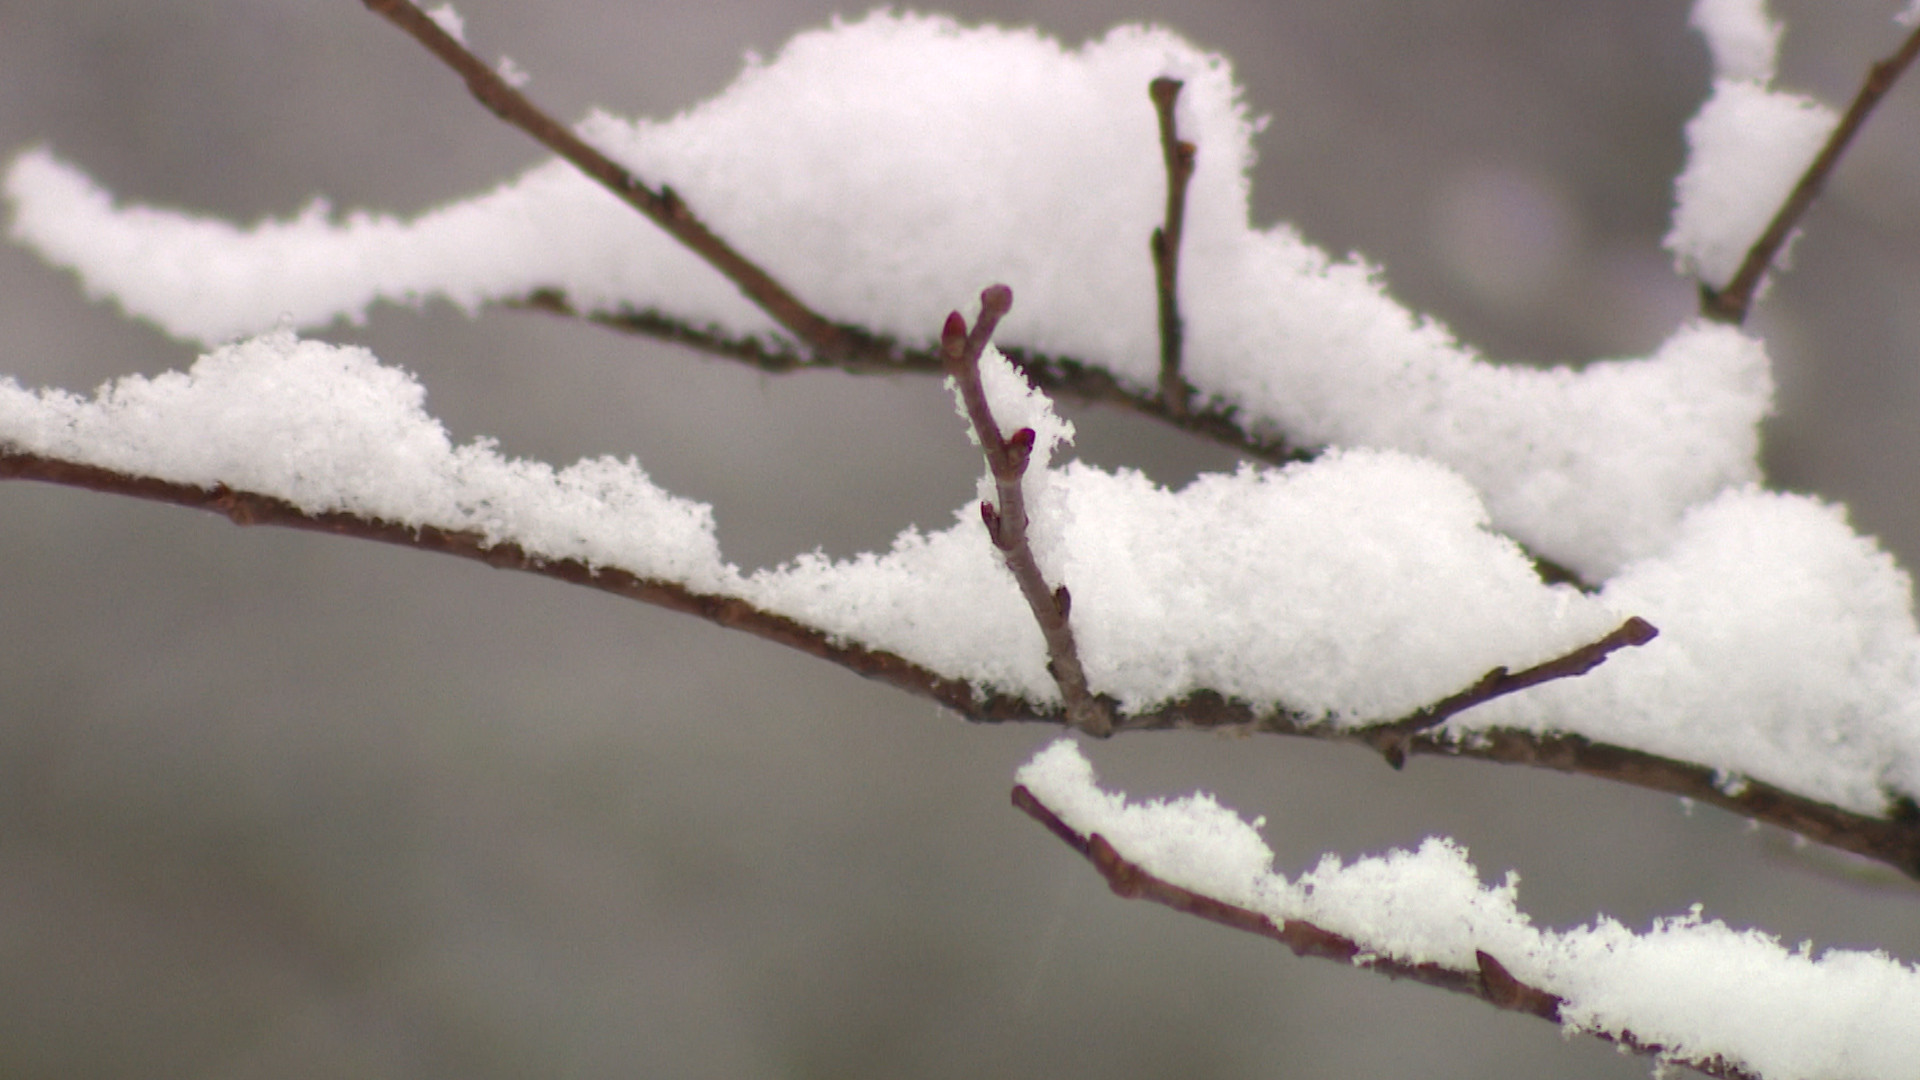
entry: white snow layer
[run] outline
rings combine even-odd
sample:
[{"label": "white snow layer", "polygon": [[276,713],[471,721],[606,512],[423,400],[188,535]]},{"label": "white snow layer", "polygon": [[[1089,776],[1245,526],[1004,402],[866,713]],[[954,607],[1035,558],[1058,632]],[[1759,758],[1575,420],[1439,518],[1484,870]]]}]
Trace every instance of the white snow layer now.
[{"label": "white snow layer", "polygon": [[[964,27],[943,18],[882,13],[794,38],[771,63],[754,61],[720,97],[665,122],[592,115],[579,130],[651,184],[670,183],[705,221],[828,315],[912,342],[932,342],[947,311],[994,281],[1012,285],[1017,301],[1001,339],[1097,365],[1143,391],[1156,385],[1158,352],[1153,274],[1145,240],[1163,215],[1165,178],[1147,83],[1161,74],[1185,79],[1177,121],[1200,151],[1188,199],[1181,283],[1188,381],[1252,432],[1307,446],[1334,444],[1399,450],[1444,462],[1479,489],[1498,528],[1593,581],[1670,544],[1684,508],[1757,477],[1755,429],[1771,398],[1760,344],[1728,328],[1686,325],[1650,357],[1543,371],[1495,366],[1388,298],[1372,266],[1331,258],[1287,228],[1250,225],[1247,181],[1260,122],[1249,116],[1226,61],[1160,29],[1128,27],[1073,51],[1032,31]],[[362,317],[370,304],[444,298],[467,309],[553,286],[586,310],[650,309],[743,335],[778,331],[727,282],[605,191],[556,160],[486,194],[406,220],[359,212],[337,219],[325,203],[249,228],[147,207],[124,207],[44,148],[21,154],[6,175],[15,238],[81,275],[88,290],[183,337],[212,343],[267,329],[286,313],[303,328]],[[1686,181],[1677,233],[1684,258],[1747,227],[1699,217],[1729,193],[1766,201],[1750,176],[1716,180],[1717,153],[1695,153],[1702,178]]]},{"label": "white snow layer", "polygon": [[[1208,689],[1254,705],[1351,726],[1396,718],[1466,687],[1496,665],[1518,671],[1598,638],[1631,612],[1651,619],[1663,634],[1580,679],[1535,689],[1455,717],[1449,729],[1463,739],[1491,725],[1562,731],[1681,758],[1865,812],[1884,811],[1889,793],[1920,793],[1920,649],[1903,572],[1832,509],[1798,496],[1735,488],[1689,512],[1668,552],[1631,563],[1596,596],[1542,583],[1518,546],[1490,529],[1487,511],[1469,484],[1437,463],[1388,450],[1337,449],[1308,464],[1205,476],[1174,492],[1134,472],[1045,464],[1070,429],[991,352],[993,398],[1013,422],[1044,432],[1029,475],[1031,511],[1052,580],[1072,590],[1075,628],[1092,686],[1138,711]],[[215,350],[184,373],[124,377],[88,399],[0,382],[0,446],[208,488],[218,484],[281,497],[310,512],[345,511],[416,526],[469,530],[547,558],[571,558],[754,603],[848,641],[891,651],[941,674],[1043,702],[1057,700],[1038,630],[969,500],[944,532],[904,531],[889,551],[836,562],[816,553],[747,576],[722,560],[708,507],[660,492],[632,460],[592,459],[563,469],[503,458],[486,440],[458,447],[424,410],[420,384],[360,349],[300,340],[287,329]]]},{"label": "white snow layer", "polygon": [[[1032,425],[1041,434],[1026,485],[1043,570],[1073,593],[1076,631],[1094,688],[1142,710],[1202,689],[1344,725],[1392,719],[1465,687],[1494,666],[1522,669],[1596,638],[1629,613],[1652,619],[1663,635],[1586,676],[1465,713],[1449,725],[1462,738],[1491,725],[1565,731],[1697,762],[1869,813],[1884,810],[1889,792],[1920,795],[1920,652],[1905,574],[1830,507],[1750,487],[1771,382],[1760,343],[1728,327],[1689,323],[1650,357],[1541,371],[1491,365],[1390,301],[1364,264],[1332,261],[1285,229],[1250,229],[1245,192],[1253,131],[1225,63],[1160,30],[1124,28],[1076,52],[1029,33],[886,13],[799,37],[712,102],[665,123],[589,119],[583,130],[651,181],[671,181],[702,215],[830,313],[912,341],[932,338],[954,300],[1004,280],[1017,294],[1001,338],[1103,363],[1143,388],[1158,375],[1153,286],[1144,241],[1163,209],[1164,181],[1146,83],[1168,72],[1186,79],[1179,124],[1200,147],[1182,263],[1190,379],[1257,429],[1346,447],[1308,466],[1245,469],[1168,492],[1137,474],[1048,464],[1071,431],[994,351],[982,366],[1005,432]],[[561,470],[500,457],[487,442],[453,448],[412,379],[360,351],[298,341],[284,330],[212,352],[186,374],[120,380],[92,401],[6,386],[0,436],[18,448],[196,484],[222,483],[328,509],[457,529],[753,602],[983,687],[1053,701],[1040,636],[969,504],[945,532],[905,531],[889,551],[835,563],[816,554],[746,576],[722,561],[706,508],[659,492],[634,463],[600,459]],[[126,307],[188,336],[223,339],[282,317],[307,326],[360,315],[373,300],[444,296],[466,307],[555,285],[589,308],[654,307],[742,332],[769,332],[765,317],[636,214],[560,162],[410,223],[358,214],[336,223],[324,206],[249,230],[160,210],[123,208],[46,151],[29,151],[8,172],[16,235]],[[1773,29],[1756,3],[1719,0],[1695,9],[1725,75],[1713,101],[1779,103],[1752,79],[1771,74]],[[1597,597],[1543,585],[1510,536],[1606,585]],[[1736,198],[1708,186],[1682,198],[1681,224]],[[1732,160],[1698,139],[1690,177]]]},{"label": "white snow layer", "polygon": [[502,458],[486,439],[455,448],[441,424],[425,413],[423,388],[408,373],[384,366],[366,349],[299,340],[288,329],[216,349],[184,373],[122,377],[86,400],[59,390],[26,391],[11,379],[0,380],[0,447],[210,489],[218,485],[278,497],[309,513],[344,512],[405,524],[477,532],[491,543],[514,542],[536,556],[583,561],[713,591],[735,577],[720,561],[710,508],[659,490],[631,459],[593,458],[558,471],[543,463]]},{"label": "white snow layer", "polygon": [[1768,14],[1766,0],[1697,0],[1690,14],[1690,24],[1703,35],[1708,45],[1717,77],[1766,83],[1775,76],[1782,27]]},{"label": "white snow layer", "polygon": [[1561,1021],[1571,1031],[1631,1036],[1677,1060],[1716,1058],[1770,1080],[1875,1080],[1914,1075],[1920,1046],[1920,971],[1881,952],[1790,950],[1770,935],[1701,919],[1699,908],[1636,933],[1608,917],[1566,932],[1538,928],[1517,907],[1517,874],[1485,886],[1463,848],[1448,839],[1428,838],[1415,853],[1400,850],[1343,864],[1332,854],[1293,881],[1272,869],[1273,854],[1259,835],[1264,818],[1250,824],[1206,794],[1136,804],[1098,787],[1090,764],[1070,739],[1047,746],[1019,771],[1016,779],[1079,834],[1101,834],[1123,857],[1172,884],[1263,914],[1276,923],[1299,919],[1357,942],[1360,965],[1375,957],[1475,972],[1477,951],[1491,955],[1519,981],[1562,997]]},{"label": "white snow layer", "polygon": [[1697,0],[1690,21],[1706,37],[1716,73],[1711,96],[1685,128],[1689,147],[1688,163],[1675,183],[1676,207],[1666,246],[1675,254],[1678,268],[1716,289],[1727,285],[1838,122],[1837,112],[1809,98],[1772,89],[1781,28],[1766,12],[1765,0]]}]

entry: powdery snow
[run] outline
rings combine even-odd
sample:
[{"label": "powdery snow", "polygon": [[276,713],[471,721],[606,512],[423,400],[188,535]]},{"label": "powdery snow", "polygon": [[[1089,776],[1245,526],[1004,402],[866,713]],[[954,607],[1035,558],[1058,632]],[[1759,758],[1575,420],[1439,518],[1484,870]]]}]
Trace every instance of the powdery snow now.
[{"label": "powdery snow", "polygon": [[1697,0],[1690,21],[1706,38],[1716,68],[1712,94],[1686,128],[1689,151],[1687,165],[1675,182],[1676,204],[1672,227],[1664,243],[1675,253],[1679,269],[1716,288],[1727,285],[1838,122],[1837,112],[1807,97],[1773,89],[1781,27],[1768,16],[1764,0]]},{"label": "powdery snow", "polygon": [[1913,1075],[1920,1049],[1920,971],[1881,952],[1787,948],[1772,936],[1703,919],[1698,908],[1637,933],[1610,918],[1564,932],[1538,928],[1518,907],[1518,876],[1510,873],[1497,885],[1484,885],[1464,849],[1450,840],[1431,837],[1417,849],[1343,862],[1332,854],[1294,880],[1272,870],[1273,855],[1258,833],[1265,819],[1248,823],[1206,794],[1137,804],[1097,786],[1091,765],[1070,739],[1045,747],[1015,777],[1077,833],[1103,835],[1123,857],[1170,883],[1264,914],[1276,923],[1299,919],[1355,941],[1362,949],[1357,965],[1371,956],[1477,972],[1476,951],[1489,953],[1519,981],[1562,997],[1562,1022],[1571,1031],[1632,1035],[1680,1060],[1717,1057],[1771,1080],[1876,1080]]},{"label": "powdery snow", "polygon": [[[580,130],[652,183],[670,182],[706,220],[832,317],[930,345],[950,307],[996,281],[1016,289],[1001,339],[1098,365],[1145,391],[1158,379],[1153,284],[1144,240],[1161,215],[1164,181],[1147,82],[1166,73],[1186,79],[1178,123],[1199,148],[1182,259],[1188,381],[1256,433],[1339,447],[1304,465],[1203,476],[1181,490],[1059,459],[1073,429],[991,348],[981,373],[1002,430],[1038,433],[1026,485],[1035,548],[1050,582],[1066,585],[1091,687],[1141,711],[1201,690],[1343,726],[1393,719],[1464,688],[1496,665],[1519,670],[1591,641],[1637,613],[1662,633],[1594,670],[1456,715],[1444,732],[1468,741],[1495,727],[1569,733],[1688,761],[1868,814],[1920,791],[1920,643],[1907,575],[1834,506],[1757,488],[1757,426],[1773,394],[1763,346],[1733,328],[1688,323],[1650,356],[1541,371],[1495,366],[1390,299],[1369,265],[1332,259],[1287,229],[1250,226],[1246,188],[1255,131],[1225,62],[1160,29],[1124,28],[1076,51],[1035,34],[885,12],[798,38],[715,100],[665,122],[589,117]],[[410,221],[313,205],[295,218],[242,227],[170,211],[123,206],[45,149],[20,154],[6,175],[15,236],[129,312],[216,347],[186,371],[116,380],[89,398],[0,381],[0,447],[182,483],[272,494],[300,507],[450,529],[751,603],[985,689],[1056,702],[1040,634],[968,499],[940,532],[906,527],[889,550],[835,562],[816,552],[746,575],[723,559],[707,506],[660,491],[635,461],[601,457],[562,468],[502,457],[488,440],[454,447],[413,377],[360,350],[298,339],[290,328],[360,318],[371,303],[445,299],[468,309],[555,286],[586,310],[651,309],[742,335],[778,332],[726,282],[562,162]],[[1563,996],[1570,1027],[1619,1033],[1780,1078],[1910,1076],[1920,1051],[1915,971],[1879,954],[1798,950],[1688,914],[1636,934],[1607,919],[1569,932],[1539,931],[1518,911],[1516,878],[1489,887],[1450,841],[1281,877],[1256,830],[1205,796],[1141,806],[1101,791],[1072,743],[1059,743],[1021,770],[1021,780],[1079,831],[1100,833],[1156,875],[1224,900],[1348,935],[1378,956],[1471,969],[1481,948],[1522,980]],[[1759,0],[1701,0],[1693,14],[1715,58],[1716,89],[1694,122],[1669,245],[1708,284],[1722,284],[1833,122],[1825,107],[1771,89],[1779,30]],[[1516,539],[1601,586],[1594,594],[1542,583]]]},{"label": "powdery snow", "polygon": [[[1686,324],[1650,357],[1543,371],[1492,366],[1392,302],[1364,264],[1333,261],[1284,228],[1250,229],[1245,198],[1254,131],[1225,62],[1159,30],[1126,27],[1076,51],[1038,35],[886,13],[801,36],[712,101],[664,123],[591,117],[582,130],[650,180],[672,182],[706,218],[829,311],[910,340],[930,340],[954,300],[1004,280],[1017,292],[1001,338],[1098,361],[1143,387],[1158,375],[1153,292],[1143,239],[1161,214],[1164,185],[1146,82],[1169,71],[1186,79],[1179,124],[1200,147],[1183,258],[1190,379],[1257,429],[1349,447],[1302,468],[1247,468],[1168,492],[1136,474],[1049,463],[1072,432],[993,350],[982,368],[1005,431],[1031,425],[1041,434],[1026,482],[1035,546],[1049,580],[1069,587],[1092,686],[1139,710],[1204,690],[1346,726],[1391,719],[1466,687],[1493,666],[1526,667],[1596,638],[1631,613],[1652,619],[1663,636],[1574,683],[1543,688],[1455,718],[1448,729],[1462,739],[1492,725],[1567,732],[1700,762],[1860,811],[1883,811],[1890,793],[1920,794],[1920,673],[1906,576],[1833,510],[1801,497],[1756,492],[1756,420],[1770,408],[1771,384],[1760,343],[1726,326]],[[722,561],[704,507],[657,492],[635,464],[601,460],[561,469],[500,458],[487,443],[451,448],[409,376],[280,331],[206,356],[190,374],[121,382],[93,402],[11,388],[0,435],[23,447],[195,483],[221,482],[323,507],[459,528],[753,602],[984,688],[1054,701],[1039,634],[967,501],[944,531],[905,530],[889,551],[837,562],[813,554],[746,576]],[[591,308],[650,306],[746,332],[770,332],[766,319],[628,208],[560,163],[412,222],[357,214],[337,222],[325,206],[251,229],[144,208],[124,209],[44,149],[19,157],[7,176],[16,236],[82,273],[90,289],[190,336],[224,337],[289,311],[297,324],[358,316],[373,300],[443,296],[468,307],[554,285]],[[1725,76],[1770,77],[1775,29],[1757,3],[1722,0],[1695,9]],[[1510,537],[1605,584],[1598,596],[1542,585]]]},{"label": "powdery snow", "polygon": [[310,513],[342,511],[409,525],[473,531],[496,543],[511,540],[537,556],[574,559],[713,591],[725,587],[735,573],[720,562],[710,508],[659,490],[630,459],[594,458],[557,471],[543,463],[503,458],[486,439],[455,448],[442,425],[424,412],[424,389],[407,373],[384,366],[366,349],[300,340],[286,330],[223,347],[199,359],[189,371],[120,378],[85,400],[60,390],[28,391],[10,379],[0,380],[0,447],[209,489],[217,485],[279,497]]},{"label": "powdery snow", "polygon": [[[1198,145],[1182,254],[1187,377],[1203,401],[1231,407],[1248,430],[1305,445],[1362,445],[1435,457],[1480,487],[1500,529],[1594,581],[1667,542],[1683,508],[1726,486],[1756,480],[1753,433],[1770,400],[1761,347],[1732,330],[1686,327],[1651,357],[1546,372],[1495,366],[1390,299],[1373,267],[1331,258],[1287,228],[1250,225],[1247,182],[1259,123],[1248,114],[1228,63],[1161,29],[1125,27],[1074,51],[1027,29],[965,28],[943,18],[882,13],[796,37],[771,62],[752,62],[726,93],[666,122],[589,116],[580,132],[651,184],[670,183],[702,218],[823,312],[911,343],[931,344],[947,311],[1000,281],[1017,294],[1002,340],[1100,366],[1146,392],[1158,381],[1155,291],[1145,240],[1163,215],[1165,179],[1147,83],[1169,73],[1187,81],[1177,109],[1182,135]],[[247,229],[171,211],[117,206],[80,172],[41,148],[18,157],[6,177],[15,237],[82,276],[88,290],[183,337],[213,342],[265,329],[287,312],[301,328],[361,317],[371,303],[445,299],[468,309],[553,286],[586,310],[649,309],[740,334],[778,333],[731,285],[565,163],[549,162],[489,193],[407,220],[361,212],[337,219],[325,203]]]}]

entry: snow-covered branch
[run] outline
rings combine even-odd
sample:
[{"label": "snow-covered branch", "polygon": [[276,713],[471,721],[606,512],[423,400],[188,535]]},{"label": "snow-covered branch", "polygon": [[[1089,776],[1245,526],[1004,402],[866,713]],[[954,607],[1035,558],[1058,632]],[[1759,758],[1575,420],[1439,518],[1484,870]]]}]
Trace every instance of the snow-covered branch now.
[{"label": "snow-covered branch", "polygon": [[1462,847],[1431,837],[1415,852],[1398,851],[1345,864],[1330,854],[1314,869],[1292,880],[1272,870],[1273,855],[1258,834],[1264,818],[1250,824],[1206,795],[1140,804],[1097,787],[1092,768],[1071,740],[1048,747],[1018,772],[1014,803],[1092,862],[1118,896],[1143,899],[1280,942],[1296,952],[1475,996],[1500,1008],[1524,1012],[1712,1076],[1782,1080],[1880,1080],[1909,1074],[1920,1053],[1920,971],[1878,953],[1786,947],[1762,933],[1735,931],[1695,910],[1637,933],[1609,919],[1565,932],[1538,929],[1517,906],[1518,875],[1484,886]]},{"label": "snow-covered branch", "polygon": [[[1844,114],[1831,124],[1818,110],[1803,110],[1813,118],[1812,129],[1831,126],[1825,141],[1731,276],[1722,287],[1703,281],[1701,297],[1703,315],[1733,324],[1743,323],[1763,281],[1867,119],[1920,53],[1920,26],[1916,26],[1894,53],[1870,66],[1867,76]],[[1773,58],[1768,54],[1749,76],[1763,82],[1772,79]],[[1765,52],[1770,54],[1774,46],[1770,43]],[[1735,62],[1729,58],[1722,67]],[[1767,37],[1777,37],[1777,29]]]},{"label": "snow-covered branch", "polygon": [[474,97],[503,120],[523,130],[640,213],[738,287],[741,293],[825,359],[837,361],[874,351],[876,343],[827,320],[808,307],[786,287],[708,228],[671,186],[652,187],[535,106],[503,73],[479,60],[459,38],[409,0],[363,0],[367,7],[396,24],[462,77]]},{"label": "snow-covered branch", "polygon": [[[1874,72],[1847,116],[1772,87],[1778,31],[1757,0],[1702,0],[1694,10],[1719,76],[1693,125],[1668,243],[1718,319],[1690,319],[1647,355],[1542,370],[1494,363],[1388,297],[1375,268],[1249,221],[1247,179],[1255,130],[1227,62],[1159,29],[1125,28],[1073,51],[1037,35],[884,12],[800,37],[709,103],[666,122],[594,116],[568,130],[465,47],[458,17],[396,0],[364,0],[451,65],[486,106],[561,155],[488,193],[405,220],[326,207],[249,227],[119,203],[45,148],[23,152],[6,172],[15,236],[136,316],[213,347],[187,371],[115,380],[89,398],[0,381],[0,477],[41,480],[454,555],[608,591],[751,632],[981,719],[1059,722],[1089,732],[1234,727],[1360,743],[1399,767],[1413,753],[1538,765],[1688,795],[1920,874],[1920,642],[1908,575],[1834,505],[1760,487],[1757,426],[1773,405],[1764,344],[1735,325],[1853,132],[1920,47],[1920,32]],[[1447,843],[1285,880],[1246,825],[1201,800],[1141,810],[1100,792],[1070,746],[1022,771],[1022,805],[1086,855],[1116,887],[1313,951],[1466,992],[1727,1077],[1878,1076],[1916,1055],[1896,1033],[1920,1001],[1912,970],[1882,957],[1798,952],[1688,916],[1636,936],[1609,922],[1566,934],[1537,931]],[[770,369],[947,372],[988,466],[977,490],[939,530],[905,523],[889,549],[836,560],[816,550],[752,571],[725,560],[709,507],[659,488],[635,459],[603,456],[562,467],[504,457],[486,438],[458,446],[426,411],[421,383],[368,353],[297,336],[380,302],[419,302],[535,307],[674,340]],[[1055,459],[1074,437],[1048,392],[1116,402],[1236,446],[1257,460],[1171,490],[1136,472]],[[1008,281],[985,292],[977,321],[941,314],[984,281]],[[1801,1017],[1792,1038],[1752,994]]]}]

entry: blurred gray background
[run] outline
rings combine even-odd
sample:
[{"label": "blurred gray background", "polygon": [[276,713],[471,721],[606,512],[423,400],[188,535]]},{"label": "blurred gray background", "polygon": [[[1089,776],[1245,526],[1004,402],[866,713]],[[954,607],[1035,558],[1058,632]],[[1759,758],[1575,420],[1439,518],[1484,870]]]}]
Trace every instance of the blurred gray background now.
[{"label": "blurred gray background", "polygon": [[[1006,804],[1011,772],[1051,730],[974,728],[919,702],[751,639],[602,595],[403,550],[266,529],[76,491],[0,484],[0,1074],[9,1077],[1412,1077],[1642,1077],[1644,1063],[1464,999],[1347,970],[1106,892],[1089,868]],[[1644,353],[1692,307],[1659,245],[1687,118],[1707,89],[1707,59],[1679,1],[968,2],[947,7],[964,18],[1034,23],[1077,43],[1123,20],[1156,19],[1234,57],[1254,109],[1271,115],[1254,184],[1259,221],[1292,220],[1315,242],[1384,264],[1393,291],[1502,359],[1549,362]],[[352,0],[0,0],[0,154],[45,141],[125,197],[246,219],[298,210],[310,197],[405,214],[485,188],[540,158],[413,44]],[[728,555],[757,566],[818,545],[838,555],[882,544],[907,523],[942,526],[979,467],[931,381],[760,376],[730,364],[533,315],[461,316],[436,306],[337,332],[418,373],[456,439],[495,434],[508,452],[553,460],[633,452],[671,490],[713,502]],[[1268,824],[1285,869],[1451,833],[1493,874],[1519,868],[1524,906],[1563,927],[1607,911],[1635,925],[1698,901],[1729,923],[1920,959],[1920,889],[1861,880],[1722,814],[1582,779],[1423,758],[1397,775],[1363,752],[1302,741],[1132,736],[1090,750],[1103,774],[1139,795],[1207,788]],[[1903,86],[1842,170],[1762,315],[1784,387],[1767,461],[1777,483],[1849,501],[1857,524],[1920,566],[1920,303],[1920,86]],[[460,1],[471,41],[530,70],[536,97],[569,119],[590,106],[663,117],[723,88],[749,48],[765,53],[839,9],[826,2]],[[184,366],[193,352],[82,297],[71,278],[0,246],[4,370],[26,382],[89,389],[110,376]],[[1787,3],[1786,81],[1838,102],[1898,39],[1888,3],[1841,4]],[[1216,449],[1107,412],[1075,410],[1084,457],[1175,481],[1231,461]]]}]

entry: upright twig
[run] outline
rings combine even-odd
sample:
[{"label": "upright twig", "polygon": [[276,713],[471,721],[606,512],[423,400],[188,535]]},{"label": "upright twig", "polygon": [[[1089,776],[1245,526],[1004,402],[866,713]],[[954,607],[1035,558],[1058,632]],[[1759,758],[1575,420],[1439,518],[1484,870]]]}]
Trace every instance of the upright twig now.
[{"label": "upright twig", "polygon": [[498,117],[533,137],[639,211],[733,282],[743,294],[804,344],[819,360],[835,362],[856,358],[881,348],[878,342],[855,328],[839,325],[814,312],[774,278],[706,227],[670,186],[655,189],[573,133],[535,105],[409,0],[362,0],[365,5],[408,33],[464,79],[471,94]]},{"label": "upright twig", "polygon": [[1920,54],[1920,27],[1914,29],[1894,54],[1872,65],[1856,96],[1815,159],[1810,164],[1758,240],[1753,245],[1733,278],[1720,290],[1702,287],[1701,298],[1703,316],[1737,326],[1744,321],[1760,284],[1800,220],[1809,209],[1868,116]]},{"label": "upright twig", "polygon": [[[1496,957],[1477,949],[1475,967],[1471,970],[1434,963],[1411,963],[1376,954],[1363,943],[1301,919],[1285,919],[1277,925],[1269,916],[1166,881],[1126,858],[1101,834],[1082,836],[1022,785],[1013,788],[1012,803],[1088,860],[1118,897],[1147,900],[1233,929],[1266,937],[1291,949],[1296,955],[1325,958],[1385,975],[1472,996],[1500,1008],[1560,1023],[1563,999],[1549,991],[1519,981]],[[1671,1056],[1663,1047],[1643,1041],[1631,1032],[1587,1031],[1594,1036],[1638,1053],[1658,1055],[1663,1063],[1679,1064],[1723,1080],[1760,1080],[1756,1076],[1720,1058],[1686,1059]]]},{"label": "upright twig", "polygon": [[1167,180],[1167,198],[1163,225],[1153,231],[1150,245],[1156,272],[1159,332],[1161,349],[1160,394],[1167,409],[1176,416],[1186,415],[1191,390],[1182,373],[1183,347],[1183,324],[1178,304],[1178,264],[1183,232],[1186,191],[1195,166],[1196,146],[1178,138],[1174,108],[1184,82],[1164,76],[1150,82],[1150,96],[1156,109]]},{"label": "upright twig", "polygon": [[970,332],[959,312],[950,313],[942,332],[941,345],[947,372],[955,380],[995,482],[998,503],[981,502],[981,514],[992,542],[999,549],[1042,631],[1049,654],[1049,670],[1061,690],[1068,724],[1098,738],[1110,735],[1113,729],[1112,707],[1090,691],[1069,620],[1070,596],[1066,586],[1048,587],[1030,544],[1023,486],[1036,436],[1032,428],[1021,428],[1010,437],[1003,436],[989,406],[979,372],[979,360],[997,324],[1012,305],[1012,291],[1005,285],[994,285],[981,293],[982,312]]}]

